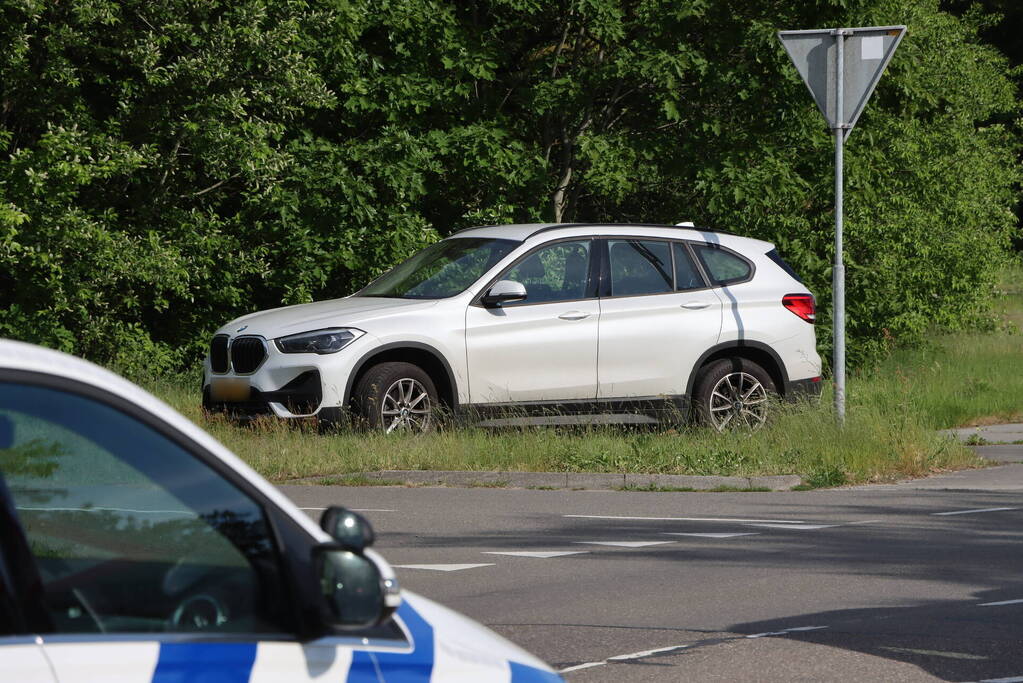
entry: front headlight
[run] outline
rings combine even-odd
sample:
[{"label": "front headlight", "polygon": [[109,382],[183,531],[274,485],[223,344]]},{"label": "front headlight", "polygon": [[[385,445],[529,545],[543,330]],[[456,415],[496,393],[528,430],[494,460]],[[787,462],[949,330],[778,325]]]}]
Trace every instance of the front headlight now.
[{"label": "front headlight", "polygon": [[332,328],[301,333],[278,338],[274,341],[277,347],[282,353],[314,353],[322,355],[336,353],[363,334],[363,331],[353,328]]}]

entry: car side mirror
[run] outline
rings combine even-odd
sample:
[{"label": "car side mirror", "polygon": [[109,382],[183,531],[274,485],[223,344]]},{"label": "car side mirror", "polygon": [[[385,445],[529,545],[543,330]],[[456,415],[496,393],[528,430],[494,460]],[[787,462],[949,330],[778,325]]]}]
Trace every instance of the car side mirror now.
[{"label": "car side mirror", "polygon": [[320,526],[345,549],[360,553],[375,542],[375,534],[368,520],[360,514],[346,508],[338,506],[331,506],[324,511],[320,521]]},{"label": "car side mirror", "polygon": [[501,280],[494,284],[486,294],[482,298],[483,305],[489,307],[498,307],[504,303],[524,300],[527,296],[527,291],[524,285],[518,282],[510,280]]},{"label": "car side mirror", "polygon": [[320,591],[324,600],[324,622],[333,629],[354,630],[372,627],[386,621],[394,611],[385,604],[385,587],[382,575],[375,563],[361,554],[329,544],[314,548],[315,569],[320,583]]}]

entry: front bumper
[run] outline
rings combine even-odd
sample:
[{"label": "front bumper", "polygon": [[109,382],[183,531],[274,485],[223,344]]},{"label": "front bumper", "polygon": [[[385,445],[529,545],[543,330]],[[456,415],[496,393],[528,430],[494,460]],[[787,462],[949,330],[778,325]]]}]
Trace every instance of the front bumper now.
[{"label": "front bumper", "polygon": [[[223,412],[240,419],[268,416],[291,418],[318,416],[336,419],[340,413],[345,400],[344,391],[357,360],[373,347],[376,339],[368,334],[364,334],[337,353],[321,355],[312,353],[286,354],[279,351],[271,339],[265,340],[266,356],[251,373],[237,373],[232,365],[226,372],[213,373],[209,357],[205,358],[202,397],[204,407],[211,411]],[[212,383],[243,384],[247,389],[241,397],[235,396],[225,399],[220,391],[213,391]]]}]

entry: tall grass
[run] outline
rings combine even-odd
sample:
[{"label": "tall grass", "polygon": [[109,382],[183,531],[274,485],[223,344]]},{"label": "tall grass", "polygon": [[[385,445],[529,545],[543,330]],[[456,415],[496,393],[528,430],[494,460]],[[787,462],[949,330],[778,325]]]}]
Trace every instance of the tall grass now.
[{"label": "tall grass", "polygon": [[830,385],[819,404],[780,406],[767,427],[753,434],[737,432],[720,434],[700,428],[650,429],[598,427],[504,429],[458,428],[418,437],[361,433],[318,434],[311,425],[292,425],[273,420],[242,426],[200,412],[195,382],[149,382],[149,388],[207,430],[272,481],[392,469],[631,472],[725,475],[803,474],[814,485],[890,480],[979,465],[969,449],[936,433],[937,429],[981,422],[1023,420],[1023,287],[1023,268],[1008,272],[1002,304],[1006,324],[995,333],[940,336],[925,348],[899,351],[877,366],[851,374],[848,381],[848,414],[844,429],[837,426],[831,407]]}]

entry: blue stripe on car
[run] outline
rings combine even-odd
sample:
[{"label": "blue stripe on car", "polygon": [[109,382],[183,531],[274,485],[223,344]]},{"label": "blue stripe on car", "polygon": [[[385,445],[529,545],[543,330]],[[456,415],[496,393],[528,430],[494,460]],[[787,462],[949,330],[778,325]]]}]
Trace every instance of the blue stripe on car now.
[{"label": "blue stripe on car", "polygon": [[545,671],[512,661],[510,663],[511,677],[511,683],[559,683],[563,681],[561,676],[553,672]]},{"label": "blue stripe on car", "polygon": [[157,665],[151,683],[248,683],[256,656],[257,643],[161,643]]},{"label": "blue stripe on car", "polygon": [[375,682],[379,680],[376,673],[378,665],[385,681],[401,683],[429,683],[434,665],[434,637],[433,628],[405,601],[397,611],[409,632],[414,645],[413,651],[404,653],[355,651],[346,683],[356,683]]}]

